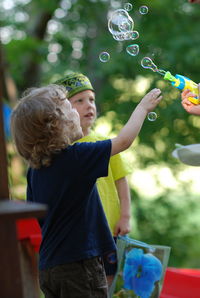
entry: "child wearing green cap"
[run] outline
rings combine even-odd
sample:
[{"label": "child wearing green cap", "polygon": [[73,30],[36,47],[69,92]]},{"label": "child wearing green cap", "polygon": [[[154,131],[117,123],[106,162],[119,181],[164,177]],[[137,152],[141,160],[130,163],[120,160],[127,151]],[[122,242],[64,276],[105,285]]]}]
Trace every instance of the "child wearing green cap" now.
[{"label": "child wearing green cap", "polygon": [[[129,174],[129,170],[119,154],[110,157],[108,176],[99,178],[97,181],[97,187],[108,223],[113,236],[124,235],[130,232],[130,193],[126,175]],[[77,142],[95,142],[103,139],[98,136],[91,130],[96,118],[96,114],[95,95],[93,87],[88,77],[80,73],[71,73],[55,83],[60,84],[65,87],[68,92],[68,98],[72,105],[78,112],[80,116],[81,126],[83,130],[84,137]],[[110,286],[117,268],[117,262],[116,253],[115,251],[103,256],[104,264],[106,272],[108,283]]]}]

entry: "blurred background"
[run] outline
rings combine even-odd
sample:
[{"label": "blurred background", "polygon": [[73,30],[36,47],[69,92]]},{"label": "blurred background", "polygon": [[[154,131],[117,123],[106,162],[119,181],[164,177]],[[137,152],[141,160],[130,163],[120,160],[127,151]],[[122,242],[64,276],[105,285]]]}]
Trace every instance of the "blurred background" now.
[{"label": "blurred background", "polygon": [[[187,0],[137,0],[133,1],[101,0],[1,0],[0,6],[1,38],[0,44],[3,61],[3,94],[5,129],[8,157],[10,198],[15,199],[25,199],[26,187],[26,165],[14,150],[9,130],[9,117],[11,110],[26,88],[42,86],[51,83],[73,71],[82,72],[90,78],[95,88],[99,116],[95,128],[100,133],[109,137],[115,135],[126,121],[134,108],[146,92],[155,87],[162,90],[163,100],[155,111],[159,117],[154,121],[146,120],[139,136],[130,149],[123,154],[131,168],[132,173],[129,177],[132,199],[132,237],[150,244],[168,245],[172,247],[169,265],[176,267],[200,267],[200,169],[182,164],[171,155],[176,143],[186,145],[200,142],[200,117],[189,115],[182,109],[180,91],[174,88],[159,74],[141,67],[141,59],[146,56],[150,57],[158,67],[173,74],[182,74],[196,82],[200,82],[200,32],[199,25],[200,5],[187,3]],[[108,17],[113,10],[123,7],[129,1],[133,7],[129,12],[135,23],[134,28],[141,35],[137,40],[115,41],[108,29]],[[138,44],[140,49],[138,55],[132,56],[126,52],[126,47],[131,44]],[[99,54],[104,51],[110,53],[110,59],[105,63],[100,61]],[[143,15],[138,11],[142,4],[148,6],[148,13]]]}]

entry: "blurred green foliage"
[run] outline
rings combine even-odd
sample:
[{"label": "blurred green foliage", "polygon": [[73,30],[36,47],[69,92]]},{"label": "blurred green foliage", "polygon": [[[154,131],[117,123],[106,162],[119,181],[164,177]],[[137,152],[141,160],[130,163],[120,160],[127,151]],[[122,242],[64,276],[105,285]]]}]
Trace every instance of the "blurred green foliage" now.
[{"label": "blurred green foliage", "polygon": [[[113,39],[107,27],[108,14],[118,8],[122,8],[127,1],[108,0],[64,0],[60,1],[32,0],[25,0],[11,1],[2,0],[0,12],[1,26],[1,37],[5,59],[6,69],[15,81],[20,96],[25,87],[39,86],[53,82],[72,71],[82,72],[89,76],[95,88],[99,113],[109,119],[107,112],[113,110],[112,127],[114,133],[127,119],[131,112],[145,93],[152,88],[157,87],[162,90],[163,100],[156,111],[159,116],[154,123],[146,120],[135,147],[137,158],[137,167],[146,171],[150,165],[164,165],[171,169],[176,178],[183,166],[171,156],[175,143],[186,144],[199,143],[199,133],[200,121],[197,117],[187,114],[180,105],[180,92],[174,88],[159,75],[141,67],[140,61],[145,56],[151,57],[157,66],[174,74],[178,73],[186,76],[197,82],[200,82],[200,56],[199,21],[200,5],[191,5],[185,0],[161,0],[130,1],[133,5],[133,10],[129,12],[135,23],[135,30],[139,31],[141,37],[133,42],[128,41],[118,42]],[[170,265],[194,267],[199,266],[199,254],[200,244],[198,212],[199,200],[182,184],[182,194],[180,189],[176,192],[165,188],[162,195],[150,200],[143,198],[134,190],[133,214],[138,226],[137,236],[143,241],[172,246]],[[126,54],[126,46],[132,43],[137,43],[140,47],[140,53],[135,57]],[[45,33],[44,38],[38,38],[36,28],[40,28],[45,16],[50,16]],[[100,62],[99,55],[103,50],[110,53],[111,59],[106,63]],[[27,72],[30,61],[39,67],[39,76],[34,72]],[[141,15],[138,10],[140,6],[146,4],[149,8],[149,14]],[[145,154],[144,148],[149,148],[151,153]]]}]

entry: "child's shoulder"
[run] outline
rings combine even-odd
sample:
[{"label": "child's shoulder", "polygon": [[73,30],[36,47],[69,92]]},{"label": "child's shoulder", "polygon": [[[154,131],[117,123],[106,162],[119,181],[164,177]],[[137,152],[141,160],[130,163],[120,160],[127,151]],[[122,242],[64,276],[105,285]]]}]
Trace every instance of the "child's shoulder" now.
[{"label": "child's shoulder", "polygon": [[77,141],[78,142],[72,145],[71,146],[71,154],[70,154],[72,159],[74,158],[77,160],[83,159],[86,160],[90,160],[90,162],[93,158],[93,156],[96,160],[96,156],[105,155],[109,154],[110,157],[111,145],[111,140],[103,140],[101,141],[85,141],[81,142]]},{"label": "child's shoulder", "polygon": [[104,136],[103,136],[99,134],[95,133],[97,132],[92,131],[89,135],[83,137],[76,142],[82,143],[85,142],[93,142],[106,140],[111,138]]},{"label": "child's shoulder", "polygon": [[85,137],[81,139],[76,141],[75,143],[70,146],[71,147],[70,150],[76,150],[74,151],[80,150],[84,150],[84,148],[86,149],[90,147],[94,148],[95,147],[102,147],[107,146],[108,142],[110,145],[111,141],[110,139],[101,138],[87,138]]},{"label": "child's shoulder", "polygon": [[110,139],[110,137],[106,135],[101,134],[94,131],[90,131],[92,132],[87,136],[92,140],[96,141],[100,141]]}]

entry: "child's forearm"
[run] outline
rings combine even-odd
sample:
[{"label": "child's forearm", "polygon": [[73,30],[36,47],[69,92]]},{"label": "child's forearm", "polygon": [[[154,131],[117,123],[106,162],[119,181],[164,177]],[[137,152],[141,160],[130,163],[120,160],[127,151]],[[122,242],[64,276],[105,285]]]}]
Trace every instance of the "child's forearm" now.
[{"label": "child's forearm", "polygon": [[140,131],[145,118],[148,112],[152,111],[158,104],[163,96],[160,96],[161,92],[159,89],[154,89],[147,93],[141,101],[137,106],[133,112],[130,118],[126,124],[122,129],[116,138],[112,139],[112,146],[111,155],[113,155],[125,150],[130,147],[130,146],[133,142],[139,133]]},{"label": "child's forearm", "polygon": [[124,177],[116,181],[115,182],[117,190],[120,203],[120,217],[123,217],[129,219],[131,215],[131,199],[129,186],[126,177]]},{"label": "child's forearm", "polygon": [[120,152],[125,150],[130,147],[130,146],[135,139],[139,133],[143,124],[145,117],[146,119],[147,112],[144,108],[139,105],[138,105],[132,114],[130,118],[126,124],[121,130],[117,137],[113,139],[112,140],[112,155],[113,155]]},{"label": "child's forearm", "polygon": [[131,209],[131,201],[130,192],[128,184],[126,177],[122,177],[124,178],[119,179],[116,181],[115,182],[119,198],[120,204],[120,216],[118,221],[116,224],[114,231],[114,236],[123,235],[125,235],[129,233],[131,229],[130,225]]},{"label": "child's forearm", "polygon": [[158,89],[153,89],[147,94],[145,96],[137,106],[133,112],[130,118],[126,124],[122,129],[116,138],[112,139],[112,146],[111,155],[113,155],[125,150],[130,146],[139,133],[147,113],[154,109],[158,104],[160,101],[162,97],[160,95],[161,91]]}]

